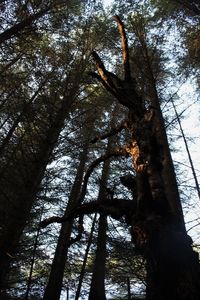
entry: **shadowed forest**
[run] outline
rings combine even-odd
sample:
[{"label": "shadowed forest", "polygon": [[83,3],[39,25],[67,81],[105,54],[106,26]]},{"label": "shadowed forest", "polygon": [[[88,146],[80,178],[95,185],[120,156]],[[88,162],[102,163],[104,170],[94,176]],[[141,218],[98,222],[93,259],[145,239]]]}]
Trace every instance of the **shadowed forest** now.
[{"label": "shadowed forest", "polygon": [[200,165],[199,149],[200,107],[199,97],[200,77],[200,0],[114,0],[109,4],[101,0],[0,0],[0,300],[86,300],[200,300],[200,267],[199,263],[200,243],[200,189],[199,185]]}]

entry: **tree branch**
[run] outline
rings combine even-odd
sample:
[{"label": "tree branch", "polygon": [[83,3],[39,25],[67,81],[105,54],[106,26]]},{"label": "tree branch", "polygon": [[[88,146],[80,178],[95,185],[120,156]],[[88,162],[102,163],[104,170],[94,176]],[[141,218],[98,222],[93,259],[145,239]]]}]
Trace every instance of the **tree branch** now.
[{"label": "tree branch", "polygon": [[[82,217],[79,224],[81,224],[83,217],[85,214],[100,213],[106,215],[111,215],[111,217],[118,220],[124,216],[126,217],[126,220],[128,224],[130,223],[132,215],[136,213],[137,206],[136,201],[123,199],[113,198],[112,200],[110,199],[106,199],[102,201],[93,201],[86,203],[82,204],[79,206],[73,209],[69,214],[62,217],[56,217],[58,216],[51,217],[41,222],[40,225],[41,228],[45,228],[47,226],[52,223],[62,223],[71,220],[72,218],[76,218],[78,216]],[[80,231],[77,237],[81,235],[83,229],[82,225],[80,227]]]},{"label": "tree branch", "polygon": [[89,167],[84,177],[82,190],[81,193],[79,200],[79,203],[82,203],[84,199],[86,193],[88,181],[90,176],[93,171],[95,167],[97,167],[100,163],[105,161],[112,157],[117,157],[123,155],[127,155],[127,152],[122,148],[120,149],[118,149],[113,152],[106,154],[98,158],[94,161],[93,162]]},{"label": "tree branch", "polygon": [[[93,162],[89,167],[84,177],[82,190],[79,198],[78,203],[80,204],[82,203],[84,199],[86,194],[88,181],[92,172],[93,172],[94,168],[100,164],[100,163],[105,161],[112,157],[117,157],[123,155],[127,155],[126,150],[125,152],[123,148],[121,149],[114,151],[116,152],[109,153],[100,157]],[[40,223],[40,227],[43,228],[44,228],[50,224],[53,223],[62,223],[71,219],[75,217],[76,216],[72,213],[75,211],[77,211],[77,208],[75,208],[68,214],[61,217],[57,216],[53,216],[49,218],[44,220]]]},{"label": "tree branch", "polygon": [[129,56],[128,42],[126,34],[124,27],[124,25],[120,18],[117,15],[113,17],[116,21],[118,26],[118,29],[121,35],[122,51],[123,58],[124,70],[124,76],[126,81],[130,81],[131,79],[130,65]]},{"label": "tree branch", "polygon": [[98,135],[90,141],[92,142],[90,143],[95,143],[99,140],[103,140],[114,135],[118,133],[124,129],[128,127],[127,121],[124,121],[116,127],[115,128],[111,128],[111,130],[109,132],[102,135]]},{"label": "tree branch", "polygon": [[[95,62],[96,67],[101,79],[102,80],[100,80],[106,89],[110,92],[118,99],[117,89],[110,76],[113,73],[108,72],[105,67],[103,63],[98,54],[94,51],[91,53],[93,58]],[[99,77],[95,76],[98,80],[99,80]]]},{"label": "tree branch", "polygon": [[101,76],[94,72],[89,72],[89,75],[96,79],[104,86],[106,90],[112,94],[113,96],[117,98],[117,94],[106,82]]}]

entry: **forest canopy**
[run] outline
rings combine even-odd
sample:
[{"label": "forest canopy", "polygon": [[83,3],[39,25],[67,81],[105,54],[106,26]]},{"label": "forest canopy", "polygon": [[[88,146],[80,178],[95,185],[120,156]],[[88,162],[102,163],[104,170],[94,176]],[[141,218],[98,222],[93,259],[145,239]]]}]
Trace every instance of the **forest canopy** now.
[{"label": "forest canopy", "polygon": [[0,300],[36,299],[55,300],[63,299],[116,300],[124,299],[171,300],[200,300],[200,268],[199,264],[200,238],[200,197],[199,176],[200,172],[199,141],[200,33],[200,5],[198,0],[127,0],[102,1],[98,0],[2,0],[0,7],[0,169]]}]

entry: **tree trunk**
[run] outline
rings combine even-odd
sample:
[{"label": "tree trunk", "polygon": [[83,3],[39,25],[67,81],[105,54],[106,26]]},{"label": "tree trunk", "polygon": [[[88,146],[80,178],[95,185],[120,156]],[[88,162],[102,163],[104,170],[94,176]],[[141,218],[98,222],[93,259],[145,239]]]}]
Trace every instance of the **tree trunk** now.
[{"label": "tree trunk", "polygon": [[146,255],[147,263],[147,282],[146,299],[149,300],[196,300],[200,298],[199,277],[200,272],[199,265],[198,254],[192,250],[190,241],[188,236],[174,230],[167,224],[165,228],[164,225],[161,230],[153,237],[151,237],[151,242],[148,249],[148,254]]},{"label": "tree trunk", "polygon": [[[62,284],[65,266],[66,265],[68,249],[70,244],[70,240],[73,223],[73,220],[62,223],[62,224],[55,253],[47,286],[44,295],[43,300],[59,300],[62,288]],[[87,160],[88,148],[90,138],[89,140],[85,143],[84,148],[80,155],[79,161],[79,165],[77,171],[76,177],[69,197],[69,201],[65,213],[66,216],[71,209],[75,207],[78,203],[81,186],[84,172],[85,165]]]},{"label": "tree trunk", "polygon": [[[100,214],[98,231],[97,244],[96,254],[94,263],[91,283],[89,295],[89,300],[106,300],[105,288],[105,284],[106,258],[106,245],[107,237],[106,233],[107,229],[107,217],[101,214]],[[110,164],[110,160],[106,160],[103,165],[100,189],[99,188],[98,202],[104,201],[107,197],[105,188],[107,185],[109,174]],[[106,153],[110,153],[112,148],[113,140],[111,136],[108,141]],[[112,125],[114,121],[115,117],[115,111],[111,124]]]},{"label": "tree trunk", "polygon": [[196,190],[198,195],[199,201],[200,199],[200,189],[198,179],[193,162],[192,158],[188,144],[183,128],[181,122],[180,118],[178,114],[174,103],[173,100],[171,101],[174,109],[177,121],[179,125],[180,130],[185,146],[188,157],[188,158],[191,168],[194,179],[195,184],[196,186]]},{"label": "tree trunk", "polygon": [[78,285],[75,297],[75,300],[78,300],[80,296],[80,293],[84,276],[85,272],[85,269],[89,252],[91,244],[92,244],[92,240],[94,232],[94,230],[97,218],[97,214],[96,212],[93,220],[90,234],[87,245],[85,252],[84,258],[80,274],[79,279]]},{"label": "tree trunk", "polygon": [[50,9],[50,7],[47,8],[40,11],[35,14],[29,16],[25,19],[18,23],[14,25],[0,34],[0,44],[11,38],[11,37],[16,35],[23,30],[31,25],[34,21],[38,19],[47,13]]},{"label": "tree trunk", "polygon": [[125,80],[123,81],[114,74],[107,71],[103,63],[97,53],[93,51],[93,55],[99,75],[95,77],[103,83],[104,87],[123,105],[129,109],[127,126],[132,135],[132,142],[127,145],[125,149],[132,156],[133,164],[136,174],[137,198],[137,212],[132,215],[132,237],[138,251],[146,258],[147,266],[147,282],[146,299],[149,300],[187,300],[196,300],[200,298],[200,271],[199,267],[198,254],[193,251],[191,238],[187,236],[174,168],[167,139],[165,128],[152,70],[149,60],[147,48],[146,44],[144,40],[145,35],[139,36],[142,48],[143,59],[143,63],[146,64],[148,83],[150,85],[151,95],[149,95],[151,99],[152,108],[147,109],[145,105],[145,101],[138,93],[135,86],[136,83],[130,72],[128,43],[123,23],[118,16],[115,16],[121,36]]},{"label": "tree trunk", "polygon": [[92,278],[89,296],[88,300],[106,300],[105,289],[105,282],[104,284],[105,278],[105,274],[106,254],[106,242],[107,238],[106,234],[107,228],[107,217],[102,215],[100,215],[99,222],[98,233],[97,244],[96,255],[93,269]]}]

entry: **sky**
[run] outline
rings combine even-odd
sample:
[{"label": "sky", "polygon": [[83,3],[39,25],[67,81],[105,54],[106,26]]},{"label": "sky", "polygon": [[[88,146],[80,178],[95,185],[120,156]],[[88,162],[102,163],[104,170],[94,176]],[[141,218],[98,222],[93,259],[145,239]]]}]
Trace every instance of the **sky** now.
[{"label": "sky", "polygon": [[114,1],[110,0],[103,0],[103,3],[105,7],[109,5]]}]

